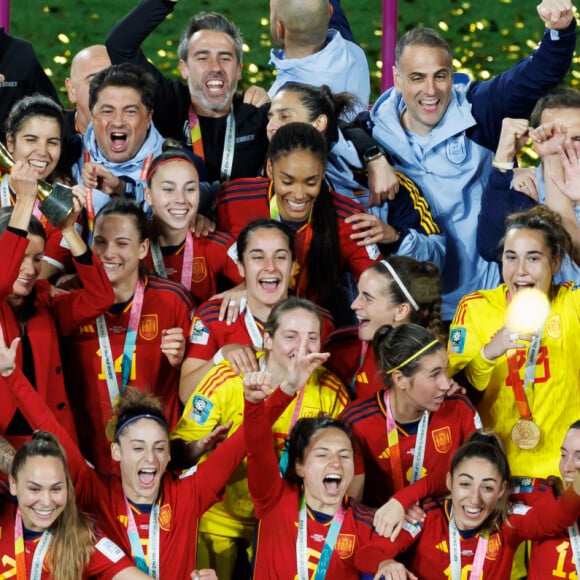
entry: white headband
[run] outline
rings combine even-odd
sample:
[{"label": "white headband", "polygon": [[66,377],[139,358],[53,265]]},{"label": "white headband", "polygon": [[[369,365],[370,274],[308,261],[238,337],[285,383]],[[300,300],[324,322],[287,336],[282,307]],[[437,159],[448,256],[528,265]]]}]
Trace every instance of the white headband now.
[{"label": "white headband", "polygon": [[387,269],[392,277],[399,287],[402,292],[405,296],[416,312],[419,310],[419,306],[407,288],[397,274],[392,266],[389,262],[385,260],[381,260],[380,263],[384,265]]}]

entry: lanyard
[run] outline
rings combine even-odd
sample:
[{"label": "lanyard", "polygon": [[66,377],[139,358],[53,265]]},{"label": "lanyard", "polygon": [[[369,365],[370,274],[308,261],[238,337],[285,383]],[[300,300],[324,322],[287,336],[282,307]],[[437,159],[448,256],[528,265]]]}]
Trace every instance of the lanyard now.
[{"label": "lanyard", "polygon": [[577,575],[580,575],[580,536],[577,522],[571,526],[568,529],[575,564],[575,568]]},{"label": "lanyard", "polygon": [[246,305],[244,320],[245,325],[253,345],[257,349],[263,349],[263,337],[261,332],[258,327],[254,317],[248,305]]},{"label": "lanyard", "polygon": [[[328,569],[336,541],[345,517],[345,511],[343,506],[341,505],[335,514],[328,530],[324,546],[314,576],[314,580],[324,580]],[[304,496],[301,496],[300,505],[298,527],[298,533],[296,545],[298,580],[309,580],[308,567],[307,540],[307,519],[306,501]]]},{"label": "lanyard", "polygon": [[366,357],[369,346],[369,341],[361,341],[361,349],[358,367],[353,376],[351,380],[350,387],[350,391],[351,397],[355,397],[355,386],[357,377],[363,365],[364,361]]},{"label": "lanyard", "polygon": [[143,572],[156,579],[159,579],[159,538],[160,534],[159,517],[159,503],[156,501],[153,505],[150,513],[148,547],[148,552],[150,567],[147,566],[146,560],[138,531],[132,509],[126,496],[125,501],[128,519],[127,532],[131,547],[132,555],[138,568]]},{"label": "lanyard", "polygon": [[[92,241],[94,226],[95,213],[93,195],[93,188],[87,188],[87,195],[85,203],[87,215],[88,237],[88,245],[90,245]],[[85,148],[83,156],[83,163],[85,164],[91,161],[89,150]]]},{"label": "lanyard", "polygon": [[[386,413],[386,427],[394,489],[398,491],[405,486],[400,450],[398,431],[396,422],[393,417],[390,406],[390,390],[386,389],[384,396],[384,401]],[[425,410],[419,422],[416,438],[412,469],[411,484],[421,478],[422,471],[425,452],[429,416],[428,411]]]},{"label": "lanyard", "polygon": [[[15,546],[15,556],[17,580],[26,580],[26,570],[24,544],[23,529],[23,525],[21,515],[20,508],[17,508],[15,522],[14,538]],[[49,547],[52,537],[52,532],[46,529],[42,534],[41,538],[35,550],[32,563],[30,580],[41,580],[42,572],[43,563]]]},{"label": "lanyard", "polygon": [[100,349],[104,367],[111,405],[113,406],[120,393],[124,391],[129,380],[133,356],[135,351],[137,334],[143,304],[144,292],[144,283],[139,278],[133,299],[130,314],[128,327],[126,332],[121,369],[122,376],[121,389],[119,388],[112,351],[104,314],[97,317],[96,323]]},{"label": "lanyard", "polygon": [[[183,259],[181,275],[181,283],[189,292],[191,289],[194,254],[193,243],[193,238],[191,231],[187,231],[186,235],[183,255]],[[168,278],[167,272],[159,243],[152,240],[150,246],[155,272],[161,277]]]},{"label": "lanyard", "polygon": [[515,352],[508,353],[507,358],[508,371],[512,385],[519,415],[523,419],[531,419],[532,415],[526,393],[534,388],[537,359],[539,354],[543,329],[539,329],[537,334],[534,335],[531,342],[527,353],[524,374],[524,381],[520,381]]},{"label": "lanyard", "polygon": [[[451,512],[449,524],[449,536],[451,568],[451,580],[461,580],[462,576],[460,536],[459,532]],[[480,533],[469,578],[469,580],[481,580],[489,538],[488,534]]]},{"label": "lanyard", "polygon": [[[294,409],[291,420],[290,425],[288,429],[288,435],[292,430],[292,429],[299,418],[301,413],[304,395],[306,387],[305,385],[303,388],[299,390],[297,396]],[[280,458],[279,465],[279,470],[282,477],[285,475],[288,465],[289,458],[288,454],[288,450],[285,444]]]},{"label": "lanyard", "polygon": [[[235,127],[234,108],[232,102],[228,115],[226,123],[226,128],[220,173],[220,181],[225,182],[230,180],[233,164],[235,144]],[[201,132],[200,121],[191,104],[189,108],[188,119],[193,153],[205,161],[205,154]]]}]

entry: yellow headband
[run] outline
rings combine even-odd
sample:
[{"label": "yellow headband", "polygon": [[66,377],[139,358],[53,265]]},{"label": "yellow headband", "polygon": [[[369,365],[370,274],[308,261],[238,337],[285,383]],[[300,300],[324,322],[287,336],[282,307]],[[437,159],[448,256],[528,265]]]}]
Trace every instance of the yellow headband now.
[{"label": "yellow headband", "polygon": [[408,364],[434,345],[439,343],[438,339],[434,339],[434,340],[422,348],[395,367],[386,371],[385,374],[388,375],[400,369]]}]

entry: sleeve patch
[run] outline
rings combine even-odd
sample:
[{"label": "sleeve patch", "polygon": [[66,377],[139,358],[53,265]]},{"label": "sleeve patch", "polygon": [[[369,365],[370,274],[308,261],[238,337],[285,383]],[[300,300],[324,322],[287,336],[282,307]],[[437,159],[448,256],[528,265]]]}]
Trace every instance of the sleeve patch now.
[{"label": "sleeve patch", "polygon": [[202,345],[207,345],[209,340],[209,330],[205,326],[200,318],[194,317],[192,325],[189,339],[190,343]]},{"label": "sleeve patch", "polygon": [[533,492],[534,488],[534,480],[529,477],[512,477],[512,493],[519,494],[525,493],[529,493]]},{"label": "sleeve patch", "polygon": [[197,471],[197,465],[195,465],[184,471],[179,475],[179,479],[184,479],[191,476],[195,475]]},{"label": "sleeve patch", "polygon": [[237,243],[233,243],[229,248],[227,251],[227,254],[234,263],[238,263],[238,258]]},{"label": "sleeve patch", "polygon": [[421,524],[419,523],[414,524],[407,521],[404,521],[402,525],[402,529],[406,531],[414,538],[421,532]]},{"label": "sleeve patch", "polygon": [[511,507],[510,512],[511,513],[517,515],[522,515],[522,516],[528,513],[532,508],[533,507],[520,503],[516,503]]},{"label": "sleeve patch", "polygon": [[475,429],[482,429],[483,427],[482,421],[480,416],[479,413],[475,412],[474,419],[474,425]]},{"label": "sleeve patch", "polygon": [[106,537],[99,539],[95,547],[98,550],[112,562],[116,563],[122,559],[125,555],[122,549],[110,539]]},{"label": "sleeve patch", "polygon": [[455,327],[450,330],[449,347],[449,352],[453,354],[462,354],[464,351],[466,336],[467,329],[463,328]]},{"label": "sleeve patch", "polygon": [[368,255],[371,260],[377,260],[380,256],[381,254],[379,248],[376,244],[370,244],[365,246]]},{"label": "sleeve patch", "polygon": [[214,404],[209,400],[199,395],[195,395],[193,399],[192,405],[191,418],[200,425],[205,425],[213,408]]}]

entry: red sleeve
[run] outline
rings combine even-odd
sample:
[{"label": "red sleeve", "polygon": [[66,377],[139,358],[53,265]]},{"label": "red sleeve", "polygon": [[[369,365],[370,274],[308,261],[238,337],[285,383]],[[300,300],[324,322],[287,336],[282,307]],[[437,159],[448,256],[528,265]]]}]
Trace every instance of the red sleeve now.
[{"label": "red sleeve", "polygon": [[284,487],[284,481],[279,474],[278,458],[277,458],[272,440],[272,432],[266,405],[262,403],[255,404],[245,400],[244,413],[244,424],[243,428],[245,436],[247,451],[247,473],[248,485],[255,509],[256,517],[260,518],[277,504]]},{"label": "red sleeve", "polygon": [[59,294],[53,300],[52,305],[54,314],[59,330],[59,335],[66,336],[72,334],[81,324],[93,320],[110,308],[114,302],[114,294],[112,286],[99,259],[92,255],[92,265],[85,265],[75,260],[75,267],[84,288],[65,294]]},{"label": "red sleeve", "polygon": [[20,269],[28,243],[27,237],[18,235],[7,229],[0,237],[0,254],[2,257],[2,268],[0,268],[0,300],[4,301],[12,292],[14,282],[18,276]]},{"label": "red sleeve", "polygon": [[243,279],[235,262],[228,253],[230,249],[235,243],[235,239],[227,233],[223,232],[213,232],[215,236],[219,235],[220,240],[211,244],[212,248],[212,267],[215,273],[223,276],[234,285],[242,283]]},{"label": "red sleeve", "polygon": [[396,492],[392,497],[401,503],[406,511],[411,505],[428,497],[440,497],[446,495],[448,491],[446,484],[446,477],[447,469],[443,470],[433,470],[424,477]]},{"label": "red sleeve", "polygon": [[56,419],[53,413],[44,400],[30,384],[18,366],[13,373],[7,377],[0,376],[0,383],[3,389],[9,390],[17,401],[18,407],[32,428],[51,432],[58,438],[65,450],[71,478],[76,489],[79,481],[87,481],[87,485],[94,486],[98,478],[94,471],[88,466],[72,438]]},{"label": "red sleeve", "polygon": [[125,569],[135,567],[134,563],[123,551],[117,544],[107,537],[101,535],[97,540],[84,574],[88,577],[101,580],[110,580]]},{"label": "red sleeve", "polygon": [[512,507],[513,512],[508,522],[518,529],[521,539],[536,540],[556,535],[577,521],[580,516],[580,497],[571,485],[556,502],[543,502],[535,508],[531,508],[522,516],[517,515],[518,504]]}]

